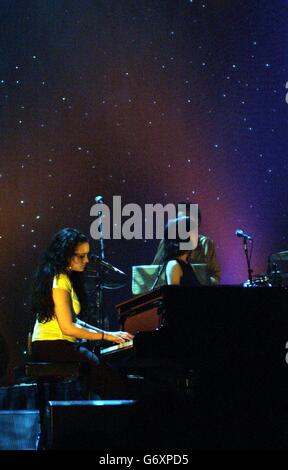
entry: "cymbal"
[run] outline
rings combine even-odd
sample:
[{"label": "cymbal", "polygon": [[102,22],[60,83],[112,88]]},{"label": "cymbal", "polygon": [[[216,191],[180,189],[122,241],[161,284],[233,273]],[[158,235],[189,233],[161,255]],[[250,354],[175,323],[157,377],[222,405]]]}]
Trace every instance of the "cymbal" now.
[{"label": "cymbal", "polygon": [[283,251],[270,255],[270,260],[273,261],[288,261],[288,250],[284,251]]},{"label": "cymbal", "polygon": [[288,273],[279,271],[280,272],[275,273],[271,273],[269,276],[270,279],[274,278],[272,277],[276,277],[278,276],[280,278],[284,279],[288,279]]},{"label": "cymbal", "polygon": [[85,278],[88,283],[93,282],[94,285],[100,285],[104,288],[109,289],[117,289],[122,287],[126,285],[128,281],[128,276],[122,271],[114,266],[110,263],[97,257],[93,256],[85,270]]},{"label": "cymbal", "polygon": [[271,272],[270,274],[266,273],[259,274],[253,275],[253,280],[263,282],[269,282],[273,284],[274,282],[288,279],[288,273],[286,272],[276,271],[278,272]]}]

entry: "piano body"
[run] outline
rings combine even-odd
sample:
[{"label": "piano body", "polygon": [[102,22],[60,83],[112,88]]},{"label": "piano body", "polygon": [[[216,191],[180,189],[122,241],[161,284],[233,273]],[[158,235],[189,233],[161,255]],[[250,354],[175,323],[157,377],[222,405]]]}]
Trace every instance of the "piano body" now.
[{"label": "piano body", "polygon": [[231,449],[288,449],[288,443],[288,356],[288,310],[288,292],[285,288],[271,287],[246,288],[230,286],[193,288],[174,286],[163,286],[156,291],[135,297],[117,305],[118,314],[123,328],[134,332],[138,330],[132,344],[113,348],[106,357],[128,373],[142,376],[142,393],[134,395],[143,409],[133,428],[133,434],[141,428],[141,442],[147,439],[156,443],[156,447],[166,449]]},{"label": "piano body", "polygon": [[[286,352],[286,343],[288,339],[288,290],[276,287],[264,287],[246,288],[238,286],[200,287],[162,286],[154,291],[134,297],[116,306],[122,328],[136,335],[129,351],[130,359],[133,355],[133,364],[148,362],[153,369],[153,363],[167,364],[167,369],[172,364],[178,364],[186,368],[201,372],[233,374],[241,371],[253,375],[266,372],[270,374],[281,371],[288,377],[288,366],[285,361]],[[114,358],[121,360],[121,353],[127,352],[127,348],[117,354],[117,345],[114,350]]]}]

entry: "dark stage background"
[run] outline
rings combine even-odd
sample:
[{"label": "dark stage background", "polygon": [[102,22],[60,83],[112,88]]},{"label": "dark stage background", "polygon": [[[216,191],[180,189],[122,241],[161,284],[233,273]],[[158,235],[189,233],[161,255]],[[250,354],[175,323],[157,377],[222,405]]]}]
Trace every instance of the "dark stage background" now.
[{"label": "dark stage background", "polygon": [[[201,0],[28,0],[24,1],[2,0],[0,12],[1,30],[0,95],[1,110],[0,171],[1,198],[0,205],[1,287],[0,331],[10,358],[10,369],[21,360],[29,325],[27,302],[30,281],[39,257],[51,236],[61,227],[74,226],[89,234],[91,222],[90,212],[95,196],[101,194],[108,205],[112,203],[112,195],[121,195],[123,203],[166,203],[186,200],[200,204],[203,217],[201,232],[207,234],[215,241],[222,270],[222,284],[237,284],[247,280],[247,269],[241,240],[234,235],[235,229],[242,228],[255,238],[252,265],[255,274],[265,272],[268,255],[288,248],[287,231],[288,210],[287,111],[287,2],[283,0]],[[131,265],[150,264],[158,242],[141,240],[106,240],[106,259],[131,276]],[[112,328],[116,323],[115,303],[131,297],[130,284],[116,291],[105,291],[105,312]],[[94,240],[93,251],[99,251]]]}]

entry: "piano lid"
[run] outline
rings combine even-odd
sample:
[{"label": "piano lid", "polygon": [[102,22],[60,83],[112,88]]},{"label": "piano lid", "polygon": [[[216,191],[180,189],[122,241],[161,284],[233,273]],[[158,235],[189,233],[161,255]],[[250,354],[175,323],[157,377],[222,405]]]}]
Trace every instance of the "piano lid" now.
[{"label": "piano lid", "polygon": [[142,307],[145,308],[147,305],[147,309],[152,306],[155,305],[163,299],[163,286],[156,289],[147,293],[136,296],[116,305],[116,308],[120,317],[128,312],[138,309]]}]

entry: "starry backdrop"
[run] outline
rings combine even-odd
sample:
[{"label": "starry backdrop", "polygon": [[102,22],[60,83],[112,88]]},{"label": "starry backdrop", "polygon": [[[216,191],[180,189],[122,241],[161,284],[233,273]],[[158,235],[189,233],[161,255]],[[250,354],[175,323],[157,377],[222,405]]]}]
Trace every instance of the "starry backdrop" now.
[{"label": "starry backdrop", "polygon": [[[107,205],[112,204],[112,195],[120,195],[123,203],[165,203],[185,200],[200,204],[203,220],[201,231],[214,239],[222,271],[222,284],[240,284],[248,278],[242,241],[233,234],[238,227],[255,237],[252,264],[254,274],[265,272],[268,255],[288,248],[287,220],[288,208],[287,113],[288,109],[287,4],[285,0],[92,0],[26,0],[1,0],[0,114],[1,124],[0,155],[0,241],[1,253],[0,332],[6,343],[12,367],[22,357],[29,325],[27,298],[32,275],[40,255],[55,232],[64,226],[75,226],[89,234],[91,222],[90,210],[96,195],[102,195]],[[151,263],[157,244],[156,240],[106,240],[105,254],[108,261],[128,274],[129,282],[123,289],[105,292],[106,314],[113,326],[117,321],[114,304],[131,297],[131,265]],[[99,252],[98,242],[92,240],[92,251]]]}]

